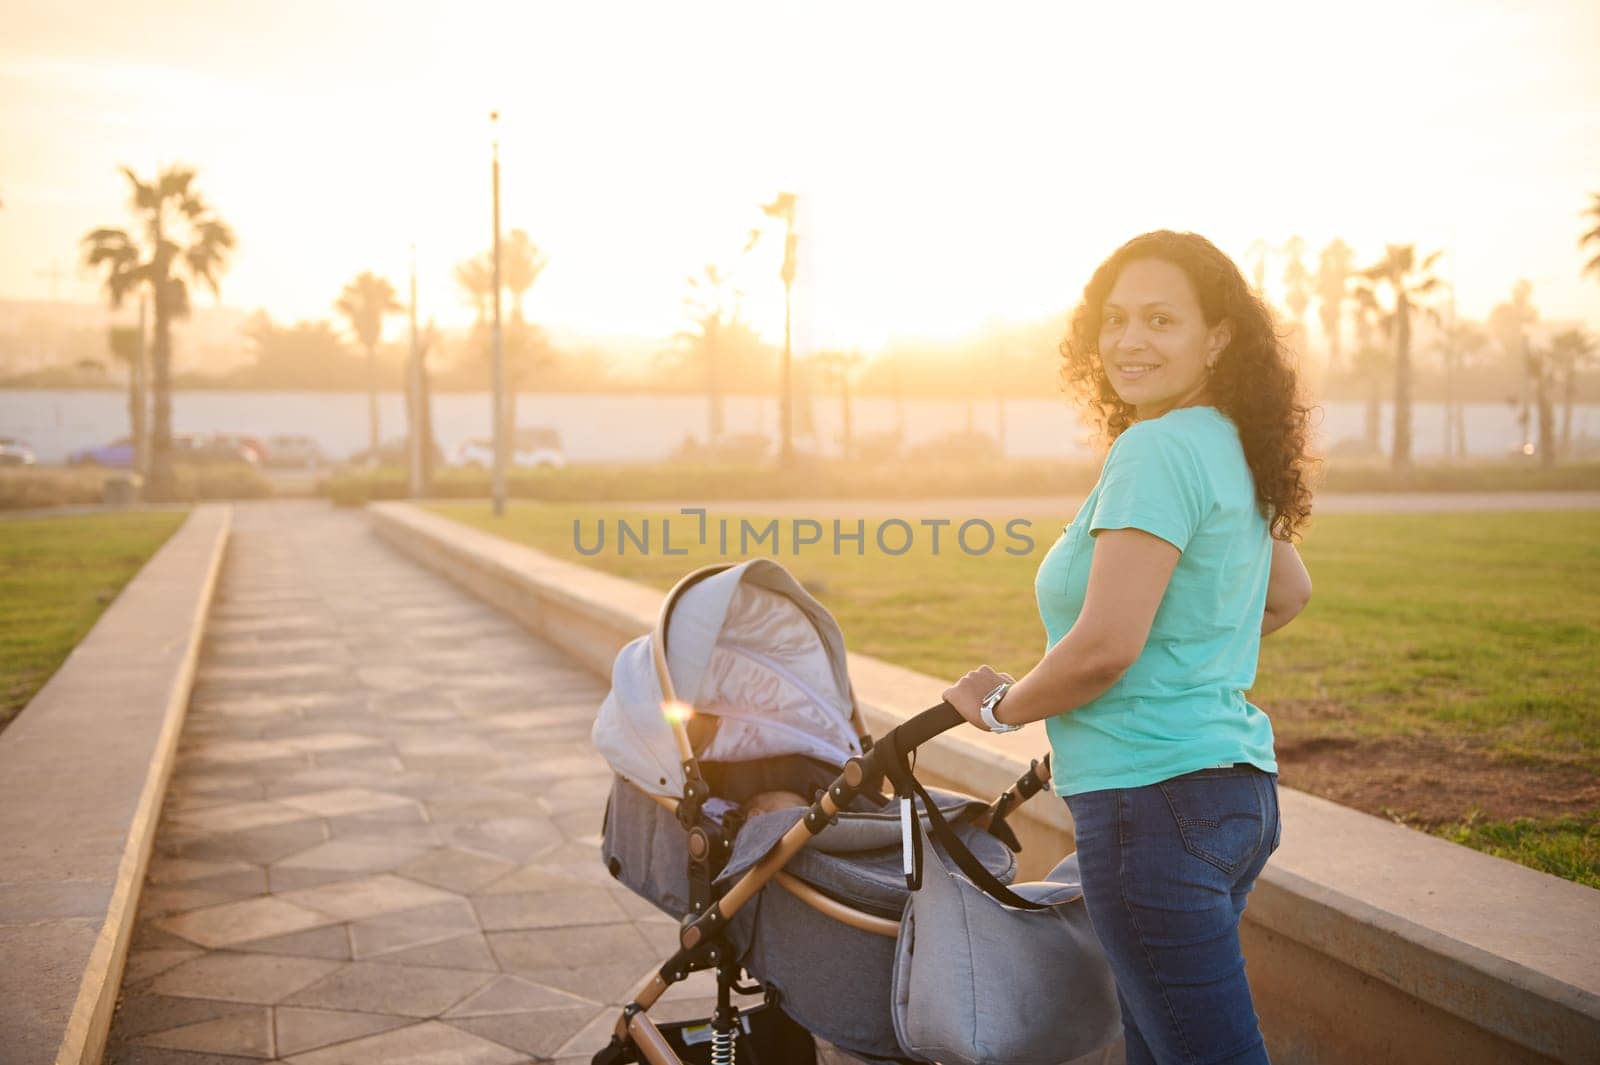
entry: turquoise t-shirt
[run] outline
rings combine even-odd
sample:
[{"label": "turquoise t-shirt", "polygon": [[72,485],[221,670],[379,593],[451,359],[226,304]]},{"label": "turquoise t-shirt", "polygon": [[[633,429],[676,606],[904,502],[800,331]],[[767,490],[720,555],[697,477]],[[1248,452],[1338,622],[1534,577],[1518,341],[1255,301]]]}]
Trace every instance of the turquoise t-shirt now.
[{"label": "turquoise t-shirt", "polygon": [[1047,720],[1055,793],[1065,795],[1110,788],[1142,786],[1213,765],[1244,761],[1276,773],[1271,721],[1243,695],[1254,684],[1271,558],[1269,525],[1257,507],[1252,478],[1234,422],[1214,406],[1183,407],[1127,428],[1113,443],[1094,489],[1041,562],[1035,581],[1036,598],[1050,648],[1068,632],[1082,610],[1097,531],[1138,527],[1172,543],[1182,553],[1153,621],[1148,641],[1135,663],[1102,696]]}]

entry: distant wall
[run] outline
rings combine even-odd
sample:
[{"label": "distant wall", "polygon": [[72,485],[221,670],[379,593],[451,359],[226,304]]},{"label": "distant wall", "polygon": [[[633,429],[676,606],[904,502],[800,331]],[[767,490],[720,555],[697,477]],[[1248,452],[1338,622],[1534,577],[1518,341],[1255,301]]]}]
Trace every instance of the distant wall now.
[{"label": "distant wall", "polygon": [[[669,455],[689,435],[705,440],[707,400],[698,395],[580,394],[529,393],[517,397],[518,424],[556,426],[569,459],[576,461],[656,461]],[[365,393],[209,391],[178,390],[172,397],[176,432],[307,433],[333,458],[342,459],[369,444]],[[104,443],[128,433],[126,394],[115,390],[0,390],[0,435],[19,436],[33,445],[41,462],[60,462],[71,450]],[[1075,410],[1062,396],[1047,394],[1035,399],[1006,399],[1003,435],[993,397],[977,396],[970,405],[973,428],[1002,438],[1008,457],[1090,458]],[[435,433],[448,455],[465,438],[487,436],[491,405],[488,393],[435,393]],[[1465,405],[1469,455],[1486,458],[1504,458],[1522,439],[1513,408],[1500,402]],[[970,404],[959,400],[912,399],[904,402],[906,443],[914,445],[966,427]],[[724,431],[729,434],[759,432],[777,439],[777,399],[743,395],[724,399]],[[795,433],[799,446],[826,454],[838,454],[842,421],[837,398],[815,397],[812,406],[815,434]],[[1318,431],[1325,446],[1364,436],[1365,405],[1358,402],[1325,402]],[[1414,404],[1413,447],[1419,459],[1444,453],[1443,407],[1435,402]],[[852,400],[853,432],[859,436],[893,430],[898,417],[893,399],[870,397]],[[380,425],[383,440],[401,436],[407,427],[403,400],[398,393],[379,393]],[[1574,407],[1574,436],[1600,437],[1600,403]],[[1387,449],[1393,414],[1386,404],[1380,422],[1382,445]]]}]

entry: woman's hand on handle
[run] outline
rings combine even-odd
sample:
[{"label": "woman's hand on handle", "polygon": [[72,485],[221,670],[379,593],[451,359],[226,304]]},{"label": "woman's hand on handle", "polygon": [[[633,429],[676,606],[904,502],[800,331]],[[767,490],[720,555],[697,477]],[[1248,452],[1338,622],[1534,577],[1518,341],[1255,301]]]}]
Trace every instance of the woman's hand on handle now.
[{"label": "woman's hand on handle", "polygon": [[967,722],[984,731],[989,731],[981,719],[979,708],[983,699],[1000,683],[1016,683],[1010,674],[997,671],[986,664],[971,671],[943,693],[943,698],[953,706]]}]

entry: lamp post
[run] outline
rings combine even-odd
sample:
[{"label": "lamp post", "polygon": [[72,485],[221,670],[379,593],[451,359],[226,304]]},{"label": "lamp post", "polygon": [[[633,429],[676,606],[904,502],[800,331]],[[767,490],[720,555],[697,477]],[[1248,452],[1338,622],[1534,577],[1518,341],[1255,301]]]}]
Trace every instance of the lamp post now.
[{"label": "lamp post", "polygon": [[424,444],[421,421],[421,361],[418,338],[417,319],[417,270],[416,247],[414,243],[410,247],[411,267],[409,293],[410,354],[407,370],[407,393],[410,434],[410,445],[408,449],[408,474],[409,494],[415,499],[423,494],[422,457]]},{"label": "lamp post", "polygon": [[784,345],[782,353],[780,377],[780,437],[779,468],[787,470],[793,466],[792,434],[792,290],[796,275],[796,194],[783,191],[777,195],[772,203],[761,206],[765,215],[782,220],[785,225],[785,248],[781,274],[785,291]]},{"label": "lamp post", "polygon": [[[502,325],[501,284],[500,172],[497,136],[492,143],[493,240],[492,252],[493,318],[492,330],[493,360],[493,393],[492,438],[494,451],[492,469],[492,509],[495,517],[503,517],[505,509],[506,477],[506,447],[504,419],[504,359]],[[490,114],[492,129],[499,117],[497,111]]]}]

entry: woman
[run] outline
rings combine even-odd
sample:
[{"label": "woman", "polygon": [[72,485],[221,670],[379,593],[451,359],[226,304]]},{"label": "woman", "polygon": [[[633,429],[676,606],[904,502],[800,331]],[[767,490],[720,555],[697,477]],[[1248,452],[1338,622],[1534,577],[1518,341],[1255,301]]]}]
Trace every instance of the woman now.
[{"label": "woman", "polygon": [[1052,748],[1054,785],[1073,815],[1088,915],[1116,975],[1129,1064],[1267,1062],[1240,950],[1238,926],[1247,893],[1279,841],[1276,765],[1270,721],[1243,696],[1254,680],[1260,638],[1289,622],[1309,601],[1311,582],[1291,539],[1309,515],[1307,408],[1299,403],[1297,376],[1272,326],[1271,314],[1228,257],[1200,235],[1162,230],[1135,237],[1110,256],[1090,279],[1062,346],[1064,377],[1111,445],[1096,486],[1039,567],[1034,590],[1047,635],[1047,653],[1020,682],[985,665],[967,675],[943,694],[977,728],[1002,731],[1044,719]]}]

